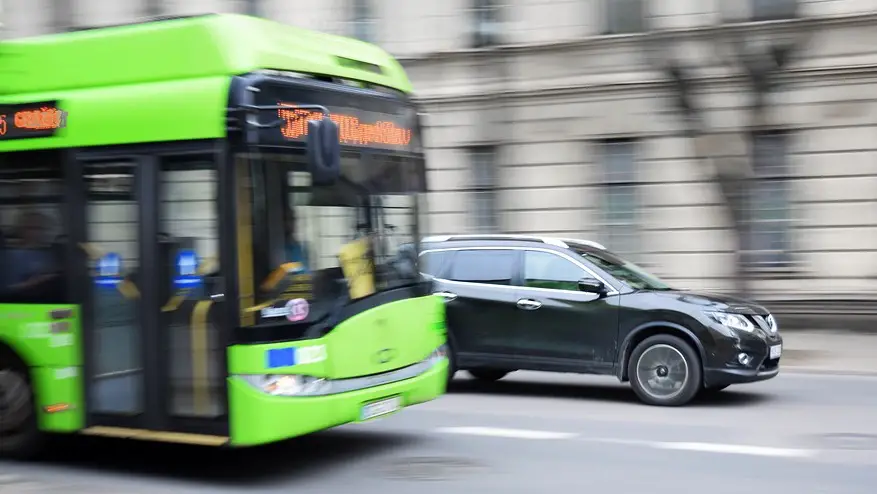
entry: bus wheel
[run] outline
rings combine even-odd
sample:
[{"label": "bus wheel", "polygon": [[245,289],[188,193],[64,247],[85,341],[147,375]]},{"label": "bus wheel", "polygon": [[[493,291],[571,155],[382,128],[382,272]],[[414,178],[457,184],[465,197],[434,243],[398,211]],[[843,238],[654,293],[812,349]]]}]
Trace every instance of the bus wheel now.
[{"label": "bus wheel", "polygon": [[2,368],[0,372],[0,456],[7,458],[26,459],[33,457],[38,453],[42,444],[42,435],[39,430],[36,416],[32,389],[24,371],[10,368]]}]

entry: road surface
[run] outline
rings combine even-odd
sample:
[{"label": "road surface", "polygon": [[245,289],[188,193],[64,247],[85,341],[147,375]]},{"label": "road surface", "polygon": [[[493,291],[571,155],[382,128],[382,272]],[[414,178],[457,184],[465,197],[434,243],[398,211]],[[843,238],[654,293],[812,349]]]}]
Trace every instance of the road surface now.
[{"label": "road surface", "polygon": [[371,423],[353,425],[255,450],[224,451],[169,445],[90,439],[59,442],[52,458],[37,464],[0,463],[0,493],[131,494],[150,493],[357,493],[475,493],[494,492],[517,493],[559,492],[565,489],[600,489],[621,493],[679,494],[680,489],[703,490],[711,494],[755,492],[818,494],[873,493],[877,478],[877,378],[786,374],[768,382],[730,388],[717,397],[683,408],[656,408],[639,404],[627,386],[602,378],[520,372],[490,386],[459,378],[452,393],[441,399]]}]

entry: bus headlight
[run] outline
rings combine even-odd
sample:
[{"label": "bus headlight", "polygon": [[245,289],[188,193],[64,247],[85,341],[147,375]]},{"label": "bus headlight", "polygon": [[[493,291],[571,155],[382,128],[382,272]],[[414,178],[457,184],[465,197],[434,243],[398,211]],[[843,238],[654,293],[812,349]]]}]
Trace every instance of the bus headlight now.
[{"label": "bus headlight", "polygon": [[270,395],[279,396],[309,396],[325,394],[330,383],[324,379],[311,376],[299,375],[241,375],[239,377],[255,387]]},{"label": "bus headlight", "polygon": [[433,350],[425,359],[405,367],[380,374],[346,378],[333,380],[311,376],[291,374],[273,375],[259,375],[247,374],[234,376],[269,395],[287,397],[306,397],[323,396],[360,390],[407,380],[421,375],[448,358],[448,344],[442,344]]},{"label": "bus headlight", "polygon": [[447,344],[443,344],[438,347],[430,354],[426,360],[435,363],[442,359],[447,358],[448,354],[448,349]]}]

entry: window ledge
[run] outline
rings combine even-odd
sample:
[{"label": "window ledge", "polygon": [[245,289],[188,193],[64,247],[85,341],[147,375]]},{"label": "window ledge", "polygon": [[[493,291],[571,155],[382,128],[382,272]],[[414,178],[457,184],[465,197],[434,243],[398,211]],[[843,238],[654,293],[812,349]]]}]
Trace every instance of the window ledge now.
[{"label": "window ledge", "polygon": [[747,276],[760,279],[797,279],[806,277],[802,266],[798,264],[790,264],[773,266],[746,266],[743,271]]}]

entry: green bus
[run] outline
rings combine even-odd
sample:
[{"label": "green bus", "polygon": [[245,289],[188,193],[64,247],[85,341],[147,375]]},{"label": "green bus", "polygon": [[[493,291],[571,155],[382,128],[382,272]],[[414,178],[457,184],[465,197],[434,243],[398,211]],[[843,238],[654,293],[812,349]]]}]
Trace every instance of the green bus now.
[{"label": "green bus", "polygon": [[348,423],[364,421],[439,397],[445,390],[448,366],[443,304],[417,270],[420,194],[426,190],[423,140],[411,85],[398,61],[371,44],[240,15],[202,15],[75,31],[0,43],[0,417],[0,454],[28,456],[52,433],[74,433],[231,447],[260,445]]}]

